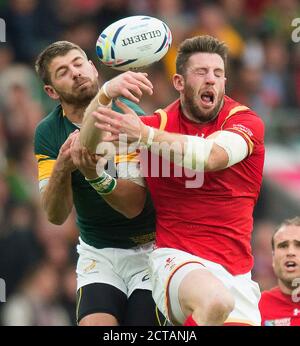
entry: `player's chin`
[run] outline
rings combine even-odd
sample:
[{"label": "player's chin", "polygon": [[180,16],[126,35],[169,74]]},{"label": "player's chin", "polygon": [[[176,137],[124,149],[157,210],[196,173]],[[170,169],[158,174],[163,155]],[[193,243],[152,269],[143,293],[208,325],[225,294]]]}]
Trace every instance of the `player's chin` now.
[{"label": "player's chin", "polygon": [[300,271],[298,270],[294,270],[296,271],[284,271],[284,276],[286,280],[292,282],[292,281],[300,278]]}]

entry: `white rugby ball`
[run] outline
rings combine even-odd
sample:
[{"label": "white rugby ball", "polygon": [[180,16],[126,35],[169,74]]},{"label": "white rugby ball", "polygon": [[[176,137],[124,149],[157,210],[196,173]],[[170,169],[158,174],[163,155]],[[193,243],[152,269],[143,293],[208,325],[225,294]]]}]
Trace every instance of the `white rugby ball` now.
[{"label": "white rugby ball", "polygon": [[132,16],[120,20],[109,25],[100,35],[96,44],[96,49],[97,55],[102,63],[109,67],[123,71],[141,69],[161,59],[167,52],[172,42],[172,35],[170,30],[166,24],[160,20],[156,18],[148,16]]}]

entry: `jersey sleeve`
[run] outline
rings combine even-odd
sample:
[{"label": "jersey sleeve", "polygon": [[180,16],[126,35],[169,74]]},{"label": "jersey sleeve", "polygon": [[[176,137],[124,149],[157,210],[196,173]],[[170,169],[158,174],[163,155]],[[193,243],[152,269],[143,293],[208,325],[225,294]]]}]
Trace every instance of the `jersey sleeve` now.
[{"label": "jersey sleeve", "polygon": [[[141,107],[140,107],[135,103],[123,97],[119,97],[119,100],[124,103],[138,114],[139,116],[144,115],[145,115],[145,113]],[[122,110],[115,104],[115,100],[114,102],[113,100],[112,109],[117,112],[122,113]]]},{"label": "jersey sleeve", "polygon": [[50,177],[58,155],[59,151],[55,146],[55,144],[50,140],[53,139],[53,132],[47,123],[41,122],[37,127],[35,132],[34,141],[34,150],[35,156],[37,160],[38,166],[38,176],[40,191],[46,186]]},{"label": "jersey sleeve", "polygon": [[160,116],[156,114],[149,116],[142,116],[141,119],[144,124],[151,127],[155,128],[159,128],[160,126]]},{"label": "jersey sleeve", "polygon": [[264,124],[261,118],[255,114],[251,110],[247,110],[238,113],[223,122],[221,130],[233,132],[243,137],[247,144],[248,148],[248,157],[252,154],[256,147],[263,145],[264,141]]}]

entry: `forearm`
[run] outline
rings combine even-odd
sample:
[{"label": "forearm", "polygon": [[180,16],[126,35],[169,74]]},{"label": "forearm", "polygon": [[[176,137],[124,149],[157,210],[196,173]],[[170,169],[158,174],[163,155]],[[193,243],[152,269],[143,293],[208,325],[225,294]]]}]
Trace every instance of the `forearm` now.
[{"label": "forearm", "polygon": [[143,179],[134,179],[134,181],[129,179],[121,179],[123,178],[116,179],[111,176],[104,171],[101,176],[91,179],[86,178],[89,183],[97,192],[100,195],[99,198],[103,198],[111,207],[128,218],[132,218],[140,214],[143,209],[145,201],[146,195],[146,190],[143,184]]},{"label": "forearm", "polygon": [[101,131],[94,126],[95,119],[91,114],[99,107],[99,103],[102,105],[107,106],[111,103],[111,99],[107,98],[103,92],[102,88],[101,88],[94,99],[91,102],[87,108],[84,115],[82,126],[80,133],[80,142],[82,146],[87,148],[90,153],[95,153],[97,146],[101,140],[104,134],[104,131]]},{"label": "forearm", "polygon": [[[171,133],[147,127],[142,132],[142,140],[146,145],[150,147],[151,152],[161,156],[165,159],[170,161],[185,168],[201,172],[206,171],[215,171],[223,169],[240,161],[246,157],[247,153],[247,146],[245,142],[240,136],[233,133],[223,132],[218,131],[214,133],[207,138]],[[232,160],[228,159],[233,156]],[[228,154],[233,153],[233,155]]]},{"label": "forearm", "polygon": [[148,146],[151,152],[161,156],[165,159],[178,164],[182,163],[187,142],[187,138],[186,136],[159,130],[147,126],[143,128],[141,141]]},{"label": "forearm", "polygon": [[45,211],[47,215],[48,220],[52,223],[59,225],[64,223],[71,211],[73,206],[73,197],[71,185],[71,173],[58,170],[57,167],[54,167],[52,174],[46,187],[42,195],[42,204]]},{"label": "forearm", "polygon": [[144,207],[146,196],[146,188],[128,180],[124,179],[118,179],[116,187],[112,193],[108,195],[103,195],[102,198],[114,209],[128,218],[132,218],[135,217],[141,213]]}]

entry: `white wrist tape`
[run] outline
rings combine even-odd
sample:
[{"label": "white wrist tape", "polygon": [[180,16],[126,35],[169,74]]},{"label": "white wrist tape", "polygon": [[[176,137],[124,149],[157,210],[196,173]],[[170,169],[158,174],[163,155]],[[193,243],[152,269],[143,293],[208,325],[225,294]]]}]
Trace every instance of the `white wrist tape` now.
[{"label": "white wrist tape", "polygon": [[186,136],[187,140],[184,153],[182,165],[187,168],[198,171],[204,171],[205,166],[207,163],[213,144],[213,139],[206,139],[201,137],[193,136]]},{"label": "white wrist tape", "polygon": [[109,82],[108,80],[107,82],[105,82],[102,86],[102,90],[105,96],[109,99],[111,99],[111,97],[108,93],[107,90],[107,86]]},{"label": "white wrist tape", "polygon": [[229,167],[243,160],[248,154],[248,146],[246,142],[242,136],[238,134],[228,131],[220,131],[220,132],[213,140],[217,145],[223,148],[226,152],[229,158],[228,163],[226,167]]},{"label": "white wrist tape", "polygon": [[248,147],[246,142],[243,137],[235,133],[227,131],[220,131],[215,137],[211,139],[207,138],[207,139],[195,136],[186,136],[187,142],[185,149],[183,160],[181,165],[189,169],[200,171],[204,171],[205,167],[207,163],[214,143],[223,148],[226,152],[228,156],[228,163],[226,167],[229,167],[243,160],[248,154]]},{"label": "white wrist tape", "polygon": [[146,145],[146,147],[149,148],[153,143],[155,132],[153,128],[149,126],[148,127],[148,131],[149,129]]}]

